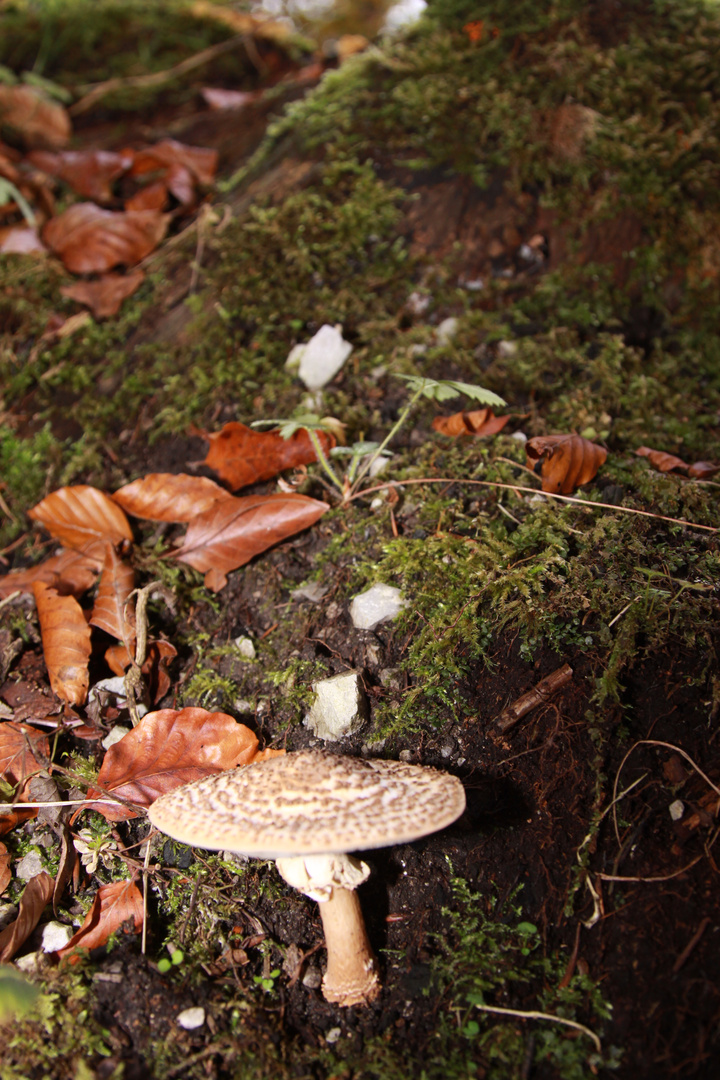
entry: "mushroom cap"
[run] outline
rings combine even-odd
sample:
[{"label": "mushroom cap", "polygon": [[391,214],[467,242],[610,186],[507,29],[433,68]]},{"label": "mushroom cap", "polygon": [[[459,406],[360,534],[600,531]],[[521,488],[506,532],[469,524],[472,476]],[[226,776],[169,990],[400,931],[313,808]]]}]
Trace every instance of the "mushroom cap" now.
[{"label": "mushroom cap", "polygon": [[314,751],[292,753],[206,777],[161,796],[148,809],[150,820],[157,828],[178,841],[203,848],[233,851],[252,856],[275,859],[300,855],[344,853],[406,843],[439,830],[456,820],[465,809],[465,789],[456,777],[430,768],[393,761],[360,759]]}]

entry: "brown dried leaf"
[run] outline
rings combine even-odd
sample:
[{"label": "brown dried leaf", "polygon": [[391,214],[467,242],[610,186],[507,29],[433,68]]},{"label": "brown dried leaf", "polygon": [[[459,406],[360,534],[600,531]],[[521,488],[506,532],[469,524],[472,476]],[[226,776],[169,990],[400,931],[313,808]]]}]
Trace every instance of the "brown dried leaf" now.
[{"label": "brown dried leaf", "polygon": [[17,919],[0,932],[0,963],[9,962],[35,929],[45,908],[52,898],[54,883],[53,878],[44,871],[28,880],[20,902]]},{"label": "brown dried leaf", "polygon": [[206,512],[218,501],[233,498],[226,490],[208,478],[179,474],[149,474],[126,485],[114,493],[111,497],[128,513],[143,519],[181,523],[186,523],[198,515]]},{"label": "brown dried leaf", "polygon": [[29,725],[11,722],[0,723],[0,776],[18,789],[18,798],[23,798],[23,791],[30,777],[39,772],[47,762],[50,751],[48,738],[41,732]]},{"label": "brown dried leaf", "polygon": [[329,507],[326,503],[295,493],[287,493],[226,499],[217,503],[206,512],[191,520],[182,546],[174,552],[174,557],[206,573],[205,586],[217,592],[225,585],[227,573],[245,564],[256,555],[315,523]]},{"label": "brown dried leaf", "polygon": [[14,710],[13,721],[19,723],[25,720],[37,721],[59,713],[64,707],[50,693],[46,693],[38,687],[23,680],[17,682],[6,682],[0,690],[3,700]]},{"label": "brown dried leaf", "polygon": [[150,147],[135,152],[135,158],[131,171],[131,175],[137,176],[163,169],[170,169],[174,166],[183,166],[200,184],[210,186],[214,181],[218,160],[218,152],[211,149],[189,146],[171,139],[165,139]]},{"label": "brown dried leaf", "polygon": [[56,589],[59,594],[79,596],[93,585],[102,564],[97,559],[73,550],[63,550],[33,567],[22,570],[12,571],[0,578],[0,600],[16,591],[31,593],[34,582],[42,581]]},{"label": "brown dried leaf", "polygon": [[67,269],[77,274],[107,271],[118,265],[131,266],[139,262],[158,246],[165,235],[170,217],[154,210],[115,212],[102,209],[93,203],[77,203],[47,223],[42,234],[44,242],[59,256]]},{"label": "brown dried leaf", "polygon": [[[222,712],[209,712],[201,708],[190,707],[180,710],[166,709],[146,714],[135,728],[107,750],[97,780],[99,787],[146,808],[162,794],[190,781],[252,761],[257,754],[258,739],[250,729]],[[124,820],[135,815],[129,808],[94,802],[93,807],[111,821]],[[88,798],[97,797],[97,793],[89,792]]]},{"label": "brown dried leaf", "polygon": [[66,183],[78,194],[95,202],[109,202],[114,197],[110,185],[129,169],[133,162],[133,150],[124,150],[120,153],[108,151],[87,149],[78,151],[65,151],[54,153],[43,151],[36,151],[29,154],[28,159],[33,165],[49,175],[57,177]]},{"label": "brown dried leaf", "polygon": [[26,254],[45,253],[47,249],[38,236],[37,229],[26,226],[11,226],[0,230],[0,254]]},{"label": "brown dried leaf", "polygon": [[84,703],[87,696],[89,681],[88,667],[91,650],[91,632],[79,603],[72,596],[59,596],[56,591],[42,582],[36,582],[33,587],[40,624],[44,655],[52,690],[60,698],[72,704],[79,705]]},{"label": "brown dried leaf", "polygon": [[67,546],[83,552],[103,561],[105,541],[116,544],[123,540],[133,540],[132,531],[124,513],[116,503],[101,491],[88,485],[78,485],[59,489],[49,495],[29,511],[29,517],[41,523],[51,534]]},{"label": "brown dried leaf", "polygon": [[95,281],[80,281],[60,288],[60,294],[88,306],[96,319],[112,317],[117,314],[125,300],[135,293],[146,277],[142,270],[137,269],[125,275],[114,273],[105,274]]},{"label": "brown dried leaf", "polygon": [[200,90],[201,94],[209,108],[216,111],[237,110],[245,107],[259,99],[260,95],[258,92],[250,92],[207,87]]},{"label": "brown dried leaf", "polygon": [[529,465],[542,459],[542,490],[559,494],[570,495],[578,487],[592,480],[607,457],[607,450],[576,434],[540,436],[530,439],[526,444],[526,451]]},{"label": "brown dried leaf", "polygon": [[684,471],[688,471],[688,466],[683,460],[676,456],[662,451],[652,449],[648,447],[642,446],[635,451],[636,455],[647,458],[655,469],[662,472],[667,472],[676,469]]},{"label": "brown dried leaf", "polygon": [[[147,684],[150,696],[150,700],[154,703],[161,699],[170,688],[171,680],[167,670],[168,666],[178,653],[175,647],[165,640],[148,641],[146,658],[141,670]],[[113,673],[118,676],[122,676],[131,663],[131,659],[125,645],[119,644],[106,649],[105,659]],[[76,730],[72,733],[77,734]]]},{"label": "brown dried leaf", "polygon": [[119,557],[112,545],[108,544],[102,573],[95,602],[90,620],[90,624],[103,630],[120,641],[132,647],[135,640],[135,627],[134,610],[127,611],[127,601],[135,586],[135,576],[133,568]]},{"label": "brown dried leaf", "polygon": [[0,842],[0,896],[3,893],[12,879],[12,873],[9,867],[10,856],[5,845]]},{"label": "brown dried leaf", "polygon": [[58,148],[64,146],[69,139],[72,131],[71,122],[67,111],[60,105],[50,100],[37,90],[27,85],[4,86],[0,84],[0,124],[13,129],[28,147],[47,147]]},{"label": "brown dried leaf", "polygon": [[476,410],[459,412],[450,416],[444,416],[436,417],[432,423],[432,428],[441,434],[454,437],[468,435],[479,437],[492,436],[501,431],[510,420],[510,415],[497,417],[490,407]]},{"label": "brown dried leaf", "polygon": [[[289,439],[284,439],[277,431],[263,432],[255,431],[238,422],[228,422],[219,432],[206,434],[210,447],[204,463],[215,472],[233,491],[252,484],[273,478],[282,471],[315,462],[317,457],[307,430],[299,430]],[[318,438],[325,454],[335,445],[334,437],[325,432],[317,432]]]},{"label": "brown dried leaf", "polygon": [[705,479],[716,474],[720,469],[720,465],[710,462],[702,461],[693,463],[688,469],[688,476],[698,479]]},{"label": "brown dried leaf", "polygon": [[[112,934],[122,930],[133,933],[139,933],[143,923],[143,897],[133,879],[99,886],[97,893],[81,927],[65,946],[54,954],[59,957],[65,957],[79,947],[90,950],[106,944]],[[132,927],[128,930],[125,924],[132,922]],[[78,958],[70,957],[70,964]]]},{"label": "brown dried leaf", "polygon": [[162,180],[147,185],[131,197],[125,200],[124,206],[126,210],[154,210],[161,211],[165,209],[168,203],[168,187],[166,181]]}]

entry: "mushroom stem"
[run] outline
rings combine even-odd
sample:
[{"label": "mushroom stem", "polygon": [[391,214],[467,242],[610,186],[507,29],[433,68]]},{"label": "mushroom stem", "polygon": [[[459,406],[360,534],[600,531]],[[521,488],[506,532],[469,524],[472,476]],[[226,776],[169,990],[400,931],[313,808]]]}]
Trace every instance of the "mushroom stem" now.
[{"label": "mushroom stem", "polygon": [[377,971],[377,963],[368,939],[359,901],[356,892],[340,887],[334,887],[329,900],[318,903],[325,935],[328,958],[327,968],[322,985],[324,997],[330,1002],[343,1006],[364,1005],[375,999],[380,992],[380,983]]}]

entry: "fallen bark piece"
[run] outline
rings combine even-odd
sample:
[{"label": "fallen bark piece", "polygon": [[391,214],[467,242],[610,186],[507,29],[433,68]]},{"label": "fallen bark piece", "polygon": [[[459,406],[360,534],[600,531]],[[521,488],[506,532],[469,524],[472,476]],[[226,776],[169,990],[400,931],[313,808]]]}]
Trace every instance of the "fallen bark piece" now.
[{"label": "fallen bark piece", "polygon": [[495,722],[496,729],[503,734],[512,728],[524,716],[539,705],[545,702],[572,679],[573,670],[569,665],[565,664],[535,685],[532,689],[505,708]]}]

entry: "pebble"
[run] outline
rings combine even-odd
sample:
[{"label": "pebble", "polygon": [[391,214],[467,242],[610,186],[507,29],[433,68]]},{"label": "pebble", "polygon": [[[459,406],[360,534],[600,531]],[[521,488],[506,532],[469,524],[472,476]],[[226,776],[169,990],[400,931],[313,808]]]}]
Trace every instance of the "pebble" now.
[{"label": "pebble", "polygon": [[[314,391],[323,388],[337,375],[352,352],[352,345],[342,338],[341,328],[325,324],[302,349],[299,359],[298,375],[308,389]],[[286,364],[296,355],[297,345],[290,355]]]},{"label": "pebble", "polygon": [[27,881],[43,872],[44,868],[40,854],[36,851],[32,850],[16,863],[15,870],[17,878]]},{"label": "pebble", "polygon": [[459,328],[459,320],[455,317],[448,317],[441,322],[436,329],[435,333],[436,343],[441,346],[449,345],[456,336]]},{"label": "pebble", "polygon": [[58,951],[67,945],[73,935],[73,928],[54,920],[49,922],[43,927],[42,936],[42,951],[49,953]]},{"label": "pebble", "polygon": [[250,660],[255,659],[256,655],[255,647],[253,641],[248,637],[241,636],[236,639],[234,643],[241,657]]},{"label": "pebble", "polygon": [[394,619],[405,606],[406,602],[403,598],[398,588],[385,584],[376,584],[369,589],[353,598],[350,607],[350,614],[354,627],[361,629],[372,630],[384,621]]},{"label": "pebble", "polygon": [[418,316],[424,314],[427,310],[431,302],[431,296],[414,290],[410,295],[406,303],[406,308],[411,315]]},{"label": "pebble", "polygon": [[675,800],[669,807],[669,812],[673,821],[677,821],[681,820],[684,814],[684,803],[680,800]]},{"label": "pebble", "polygon": [[179,1026],[186,1030],[194,1030],[203,1026],[205,1022],[205,1009],[198,1006],[196,1007],[191,1007],[180,1012],[176,1017],[176,1021]]},{"label": "pebble", "polygon": [[359,672],[354,670],[312,683],[317,696],[303,724],[310,729],[316,737],[329,742],[334,742],[357,731],[367,719],[368,707],[361,681]]},{"label": "pebble", "polygon": [[328,586],[323,586],[319,581],[315,581],[292,591],[290,595],[294,599],[305,599],[312,603],[317,603],[322,600],[329,590]]},{"label": "pebble", "polygon": [[0,929],[2,929],[17,918],[18,913],[18,909],[17,905],[7,902],[0,903]]},{"label": "pebble", "polygon": [[518,347],[515,342],[507,340],[501,340],[497,346],[497,353],[500,358],[513,358],[517,353]]},{"label": "pebble", "polygon": [[309,989],[319,989],[322,982],[322,977],[318,969],[314,967],[309,967],[302,979],[302,985]]},{"label": "pebble", "polygon": [[109,732],[101,742],[102,747],[107,750],[113,745],[121,740],[129,733],[131,729],[122,725],[114,725]]},{"label": "pebble", "polygon": [[335,1027],[328,1030],[325,1036],[326,1043],[330,1045],[338,1041],[341,1037],[342,1033],[341,1028]]}]

